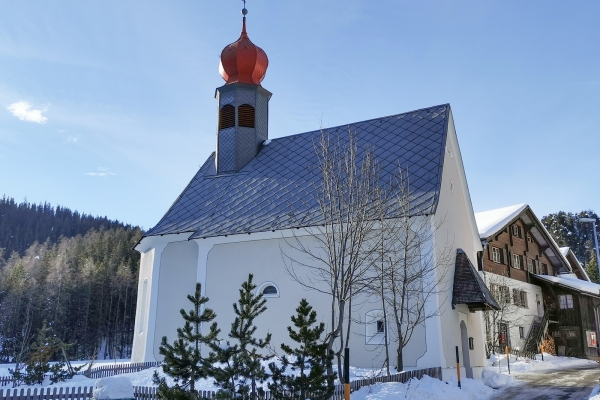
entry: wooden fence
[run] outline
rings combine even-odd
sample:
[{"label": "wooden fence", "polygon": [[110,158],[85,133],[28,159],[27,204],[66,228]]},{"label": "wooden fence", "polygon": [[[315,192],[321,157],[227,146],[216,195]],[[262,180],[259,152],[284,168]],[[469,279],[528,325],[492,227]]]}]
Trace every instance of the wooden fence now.
[{"label": "wooden fence", "polygon": [[[93,387],[80,388],[49,388],[8,389],[5,394],[4,390],[0,389],[0,400],[86,400],[92,397]],[[421,379],[425,375],[441,380],[441,368],[438,367],[405,372],[388,376],[382,376],[352,381],[350,385],[352,392],[364,387],[378,383],[391,382],[396,382],[405,383],[413,378]],[[157,400],[157,391],[155,387],[142,387],[136,386],[134,389],[135,400]],[[344,389],[343,385],[337,385],[331,400],[340,400],[344,399]],[[215,398],[217,392],[209,391],[203,391],[200,393],[202,398],[209,399]],[[272,399],[270,392],[266,392],[264,397],[260,400],[268,400]]]},{"label": "wooden fence", "polygon": [[[136,363],[120,364],[104,365],[88,370],[83,370],[78,373],[79,375],[83,375],[91,379],[97,379],[121,374],[137,372],[158,366],[160,362],[145,362],[143,363]],[[0,377],[0,387],[7,386],[11,386],[14,384],[14,380],[12,376],[7,376],[3,377]],[[49,377],[52,375],[46,375]]]},{"label": "wooden fence", "polygon": [[134,363],[114,365],[106,365],[94,368],[89,371],[81,371],[80,374],[92,379],[96,379],[116,375],[128,373],[138,372],[147,369],[151,368],[156,367],[161,364],[158,362],[146,362],[142,363]]}]

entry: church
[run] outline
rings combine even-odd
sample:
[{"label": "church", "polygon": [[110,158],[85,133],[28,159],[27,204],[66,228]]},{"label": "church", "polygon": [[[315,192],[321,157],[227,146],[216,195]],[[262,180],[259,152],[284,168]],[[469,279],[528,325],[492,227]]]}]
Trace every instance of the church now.
[{"label": "church", "polygon": [[[267,310],[256,319],[258,338],[271,332],[273,346],[278,350],[281,343],[289,342],[287,328],[300,300],[306,298],[329,330],[331,323],[331,299],[318,290],[308,290],[291,277],[282,255],[291,238],[304,237],[307,246],[317,246],[309,231],[322,223],[316,191],[320,177],[315,146],[323,133],[322,129],[269,140],[269,104],[272,94],[261,85],[268,68],[268,55],[248,38],[245,7],[241,37],[222,51],[219,71],[226,84],[216,89],[217,112],[216,147],[162,218],[136,245],[141,257],[132,362],[161,360],[159,345],[164,335],[172,342],[182,321],[179,310],[191,308],[186,295],[193,293],[196,283],[200,282],[225,339],[234,316],[232,305],[238,298],[240,285],[252,272],[257,289],[267,300]],[[417,327],[403,353],[404,369],[441,367],[444,380],[456,374],[456,359],[458,350],[463,376],[479,378],[485,364],[483,309],[498,307],[474,266],[482,247],[474,215],[450,105],[444,104],[327,129],[325,133],[347,141],[351,131],[358,148],[368,147],[377,161],[383,178],[390,178],[399,165],[408,172],[411,194],[411,217],[429,224],[433,234],[421,250],[435,256],[450,247],[452,262],[443,278],[448,288],[427,299],[426,310],[433,315]],[[382,364],[381,332],[388,328],[368,317],[380,307],[363,294],[352,305],[352,318],[365,323],[354,325],[348,341],[352,353],[351,366],[380,368]]]}]

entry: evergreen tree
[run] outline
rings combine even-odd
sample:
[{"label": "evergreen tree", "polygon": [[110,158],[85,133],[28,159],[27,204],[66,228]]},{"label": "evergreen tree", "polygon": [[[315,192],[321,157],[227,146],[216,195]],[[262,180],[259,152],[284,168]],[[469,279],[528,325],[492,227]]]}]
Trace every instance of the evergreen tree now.
[{"label": "evergreen tree", "polygon": [[[13,370],[9,370],[17,382],[23,382],[29,385],[36,384],[42,384],[47,374],[52,383],[62,382],[72,378],[83,366],[73,368],[66,358],[66,351],[74,344],[66,344],[52,332],[52,328],[47,326],[46,321],[43,321],[42,327],[38,330],[36,338],[30,347],[31,351],[24,374],[18,367]],[[60,356],[62,360],[51,365],[50,362],[56,356]]]},{"label": "evergreen tree", "polygon": [[207,335],[202,335],[201,328],[203,323],[209,323],[215,319],[216,315],[213,310],[203,307],[210,299],[201,295],[201,284],[197,282],[194,296],[188,294],[188,298],[193,305],[193,309],[187,312],[181,308],[180,312],[185,322],[183,328],[177,328],[177,338],[172,345],[167,342],[167,337],[163,337],[159,349],[160,354],[164,356],[162,368],[163,372],[174,379],[175,385],[171,387],[167,384],[165,378],[159,378],[158,372],[155,372],[153,379],[158,386],[158,398],[162,400],[173,399],[179,400],[196,399],[201,398],[199,393],[195,388],[195,381],[210,376],[213,363],[215,359],[212,352],[206,357],[202,356],[201,346],[206,345],[205,349],[215,349],[217,345],[217,336],[220,331],[217,327],[217,322],[212,322]]},{"label": "evergreen tree", "polygon": [[598,263],[596,257],[594,256],[591,260],[585,267],[586,272],[591,281],[596,283],[600,283],[600,279],[598,267]]},{"label": "evergreen tree", "polygon": [[258,395],[262,395],[265,391],[260,388],[256,388],[256,383],[262,383],[269,377],[260,360],[268,358],[257,352],[269,345],[271,338],[270,333],[263,340],[253,337],[257,328],[254,324],[254,319],[266,310],[266,301],[261,294],[255,295],[256,285],[252,284],[253,276],[251,273],[239,291],[240,297],[237,304],[232,304],[236,316],[228,336],[234,342],[233,346],[229,340],[219,348],[218,359],[222,363],[222,367],[214,371],[215,385],[221,388],[216,395],[219,399],[245,398],[256,399]]},{"label": "evergreen tree", "polygon": [[[283,343],[281,347],[285,354],[282,358],[282,367],[277,367],[276,363],[269,363],[269,369],[271,370],[273,383],[268,385],[270,392],[274,399],[319,400],[328,400],[333,394],[336,374],[327,374],[327,369],[332,365],[333,353],[327,351],[327,344],[319,341],[325,329],[324,323],[314,326],[317,319],[317,314],[305,299],[302,299],[296,311],[298,315],[290,317],[297,330],[288,327],[289,337],[300,345],[294,349]],[[292,374],[286,375],[287,367],[291,367]]]}]

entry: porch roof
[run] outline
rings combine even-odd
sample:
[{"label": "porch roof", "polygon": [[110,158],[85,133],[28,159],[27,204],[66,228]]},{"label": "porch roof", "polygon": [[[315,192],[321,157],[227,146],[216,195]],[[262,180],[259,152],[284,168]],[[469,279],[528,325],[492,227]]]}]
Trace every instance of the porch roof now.
[{"label": "porch roof", "polygon": [[486,286],[483,280],[472,264],[468,257],[462,249],[457,249],[454,278],[453,295],[452,303],[455,305],[462,304],[466,304],[471,311],[484,310],[490,308],[499,310],[500,307]]}]

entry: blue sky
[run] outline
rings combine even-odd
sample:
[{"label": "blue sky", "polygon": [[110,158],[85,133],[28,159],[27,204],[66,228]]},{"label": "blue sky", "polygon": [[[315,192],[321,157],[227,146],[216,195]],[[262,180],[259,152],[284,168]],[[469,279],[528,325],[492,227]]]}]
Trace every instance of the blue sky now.
[{"label": "blue sky", "polygon": [[[470,1],[314,0],[294,1],[248,0],[248,30],[251,39],[268,53],[270,64],[263,86],[274,93],[270,105],[270,138],[389,115],[444,103],[451,103],[475,212],[527,202],[540,217],[554,211],[599,210],[598,151],[600,141],[600,1]],[[160,218],[215,147],[216,109],[213,90],[224,83],[218,73],[218,57],[223,47],[239,38],[241,0],[115,1],[4,1],[0,7],[0,194],[32,202],[48,202],[150,228]]]}]

